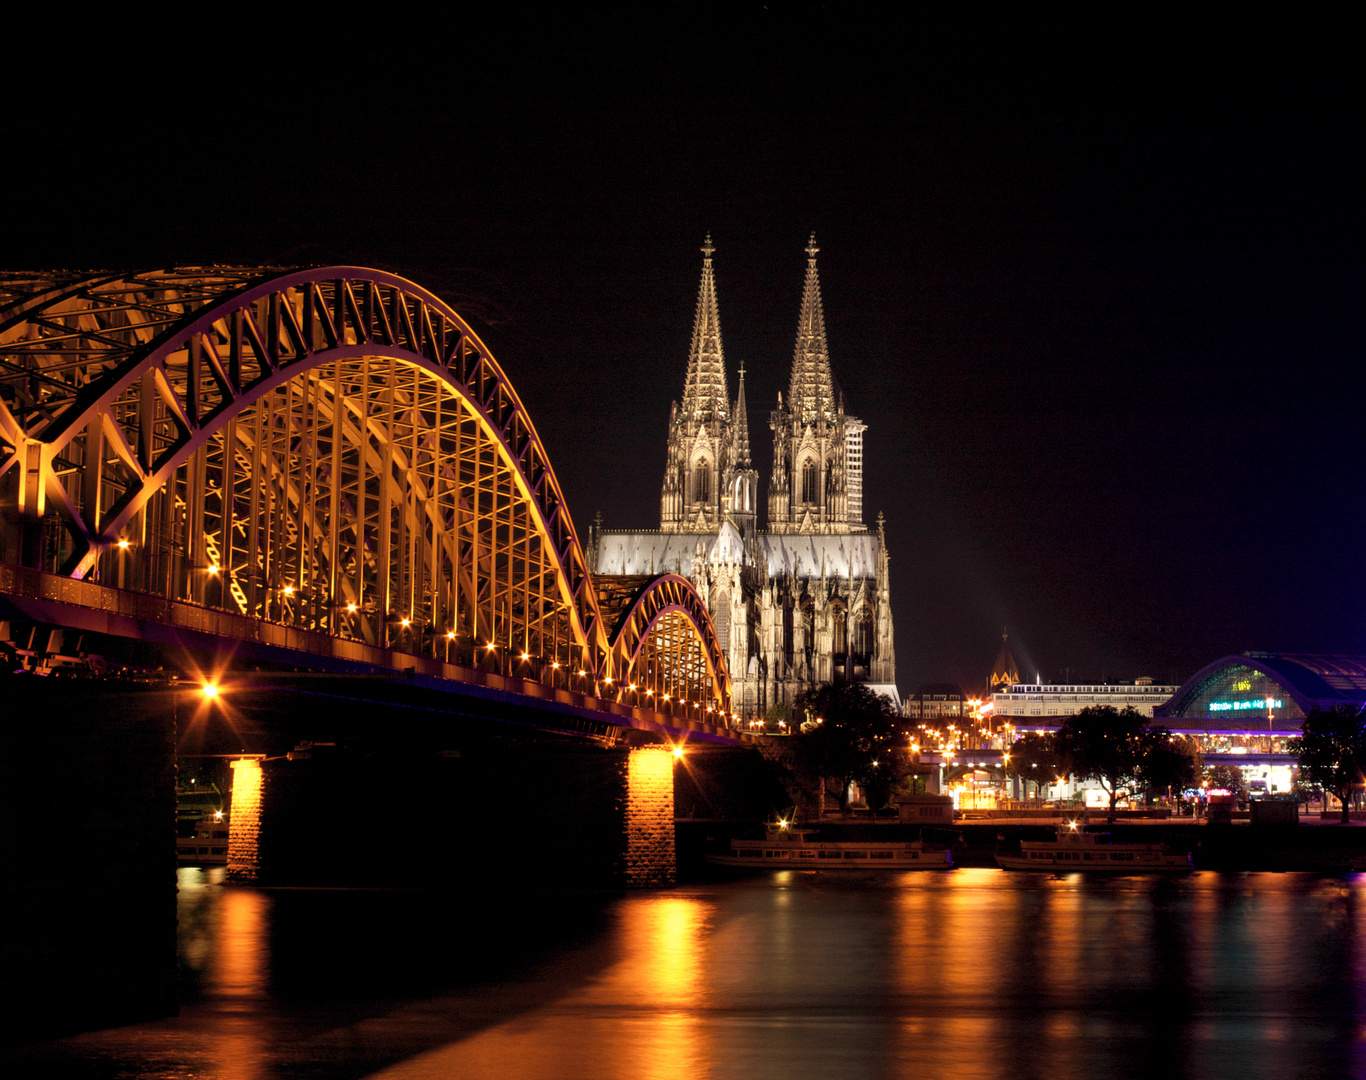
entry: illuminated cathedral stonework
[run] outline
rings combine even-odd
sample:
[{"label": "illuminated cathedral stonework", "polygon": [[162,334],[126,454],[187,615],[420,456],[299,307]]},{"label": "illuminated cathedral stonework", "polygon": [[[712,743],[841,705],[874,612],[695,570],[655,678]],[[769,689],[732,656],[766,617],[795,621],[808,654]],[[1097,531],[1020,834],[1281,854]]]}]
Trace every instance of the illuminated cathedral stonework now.
[{"label": "illuminated cathedral stonework", "polygon": [[704,244],[702,276],[682,400],[671,407],[658,532],[594,530],[588,559],[598,575],[646,578],[669,570],[687,576],[706,600],[732,673],[734,706],[749,716],[790,701],[810,686],[836,681],[865,681],[897,702],[887,556],[881,514],[873,532],[862,521],[863,422],[847,414],[831,374],[813,237],[807,248],[808,262],[789,388],[769,417],[775,452],[768,489],[766,530],[758,529],[758,476],[751,461],[743,365],[734,402],[729,399],[710,239]]}]

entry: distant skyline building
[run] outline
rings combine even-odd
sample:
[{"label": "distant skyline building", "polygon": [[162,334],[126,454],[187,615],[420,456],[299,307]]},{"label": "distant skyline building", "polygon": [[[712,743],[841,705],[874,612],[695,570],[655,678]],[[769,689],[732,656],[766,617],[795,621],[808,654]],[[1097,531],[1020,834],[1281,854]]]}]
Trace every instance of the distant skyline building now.
[{"label": "distant skyline building", "polygon": [[992,693],[1020,682],[1018,666],[1008,644],[1008,633],[1002,633],[1002,644],[992,668],[991,674],[988,681],[988,692]]},{"label": "distant skyline building", "polygon": [[960,720],[965,716],[971,715],[968,698],[958,684],[946,683],[929,683],[921,686],[907,698],[903,710],[903,715],[907,720],[920,721]]},{"label": "distant skyline building", "polygon": [[1146,717],[1152,717],[1156,708],[1167,702],[1179,688],[1172,685],[1156,685],[1150,678],[1140,678],[1131,683],[1103,683],[1031,684],[1018,682],[996,690],[992,696],[994,721],[1013,723],[1016,728],[1027,728],[1036,723],[1045,728],[1056,728],[1067,718],[1089,707],[1110,706],[1117,709],[1132,708]]},{"label": "distant skyline building", "polygon": [[758,478],[751,455],[743,364],[734,401],[729,398],[711,239],[707,236],[682,400],[671,405],[658,532],[593,529],[589,561],[597,575],[645,577],[670,570],[688,577],[706,600],[731,669],[736,707],[752,714],[792,700],[808,687],[835,681],[865,681],[897,702],[888,561],[882,515],[872,532],[863,521],[863,422],[847,414],[832,374],[813,235],[805,249],[808,257],[788,392],[769,416],[775,451],[767,495],[767,521],[760,528]]}]

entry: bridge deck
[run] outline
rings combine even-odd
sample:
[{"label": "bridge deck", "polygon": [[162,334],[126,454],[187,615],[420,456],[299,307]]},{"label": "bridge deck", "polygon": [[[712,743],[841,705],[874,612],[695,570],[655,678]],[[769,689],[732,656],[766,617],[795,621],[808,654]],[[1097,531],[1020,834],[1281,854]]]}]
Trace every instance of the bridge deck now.
[{"label": "bridge deck", "polygon": [[565,726],[554,718],[575,718],[658,734],[671,740],[684,738],[726,743],[753,741],[747,733],[686,716],[648,709],[602,696],[485,670],[188,603],[7,564],[0,564],[0,606],[23,618],[74,629],[250,661],[280,663],[332,674],[406,675],[427,688],[535,706],[547,713],[547,727],[559,730]]}]

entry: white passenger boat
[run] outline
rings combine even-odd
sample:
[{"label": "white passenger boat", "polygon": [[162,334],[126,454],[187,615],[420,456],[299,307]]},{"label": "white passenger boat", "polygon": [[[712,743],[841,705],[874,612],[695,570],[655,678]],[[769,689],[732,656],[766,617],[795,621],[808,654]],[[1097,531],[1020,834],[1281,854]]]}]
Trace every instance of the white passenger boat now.
[{"label": "white passenger boat", "polygon": [[928,870],[952,868],[951,853],[946,849],[926,849],[921,841],[849,842],[818,842],[807,839],[813,831],[781,823],[768,825],[763,840],[731,840],[731,855],[709,854],[707,859],[715,865],[765,869],[837,870]]},{"label": "white passenger boat", "polygon": [[1193,867],[1190,853],[1173,851],[1164,843],[1101,842],[1102,834],[1079,831],[1075,823],[1059,826],[1056,839],[1048,841],[1021,841],[1021,853],[1017,855],[996,854],[996,860],[1003,869],[1039,870],[1052,872],[1073,871],[1097,871],[1127,873],[1162,871],[1189,871]]},{"label": "white passenger boat", "polygon": [[228,853],[228,823],[221,812],[214,816],[206,818],[200,822],[193,837],[177,839],[177,860],[179,865],[226,865]]}]

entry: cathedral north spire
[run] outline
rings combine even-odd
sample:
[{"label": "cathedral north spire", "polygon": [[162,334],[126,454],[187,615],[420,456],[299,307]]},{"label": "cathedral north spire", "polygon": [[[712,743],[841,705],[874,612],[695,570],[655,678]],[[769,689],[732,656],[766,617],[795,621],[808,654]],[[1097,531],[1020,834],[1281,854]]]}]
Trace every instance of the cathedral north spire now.
[{"label": "cathedral north spire", "polygon": [[709,233],[701,249],[704,259],[686,377],[682,411],[686,418],[704,421],[714,419],[724,422],[729,419],[729,405],[712,256],[715,249]]},{"label": "cathedral north spire", "polygon": [[671,412],[665,477],[661,495],[661,532],[718,529],[735,493],[730,490],[736,476],[732,461],[735,439],[720,330],[716,287],[712,259],[715,250],[709,232],[701,249],[704,257],[682,403],[675,403]]}]

